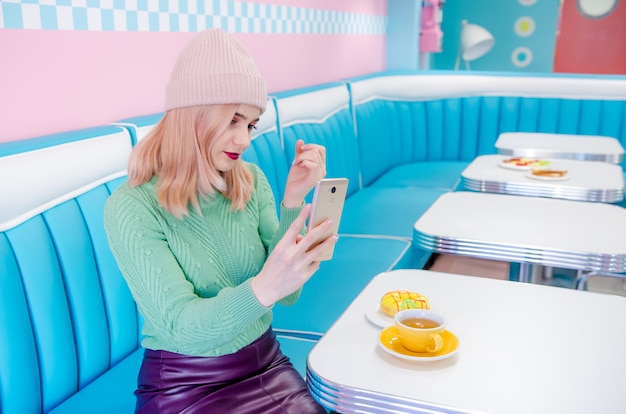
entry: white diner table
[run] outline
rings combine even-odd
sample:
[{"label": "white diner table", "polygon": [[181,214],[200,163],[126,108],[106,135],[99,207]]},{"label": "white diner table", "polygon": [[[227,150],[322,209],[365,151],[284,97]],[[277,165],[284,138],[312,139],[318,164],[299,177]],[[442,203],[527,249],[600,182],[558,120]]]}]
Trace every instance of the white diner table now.
[{"label": "white diner table", "polygon": [[[626,398],[626,298],[583,291],[421,270],[406,270],[386,272],[375,276],[312,350],[307,360],[307,384],[312,395],[325,406],[340,413],[489,413],[496,414],[561,413],[576,414],[625,412]],[[421,293],[429,299],[431,308],[447,317],[447,329],[459,339],[458,351],[450,358],[431,361],[401,359],[384,351],[377,341],[382,329],[364,316],[375,307],[383,294],[392,290],[407,290]]]},{"label": "white diner table", "polygon": [[504,155],[539,158],[562,158],[592,161],[602,161],[617,164],[622,162],[624,158],[624,148],[616,138],[603,136],[529,132],[506,132],[499,135],[495,145],[499,153]]},{"label": "white diner table", "polygon": [[413,243],[420,248],[438,253],[453,254],[520,263],[520,281],[529,282],[539,275],[534,265],[575,269],[581,271],[599,271],[621,273],[626,272],[626,210],[616,205],[524,196],[460,191],[442,194],[414,224]]},{"label": "white diner table", "polygon": [[512,157],[502,155],[483,155],[475,158],[461,174],[461,188],[471,190],[507,194],[568,199],[581,201],[614,203],[621,202],[624,197],[624,176],[622,168],[617,165],[599,161],[584,161],[565,159],[546,158],[541,160],[549,163],[544,168],[556,170],[564,170],[568,173],[562,178],[553,179],[531,176],[530,170],[514,169],[504,166],[503,161]]}]

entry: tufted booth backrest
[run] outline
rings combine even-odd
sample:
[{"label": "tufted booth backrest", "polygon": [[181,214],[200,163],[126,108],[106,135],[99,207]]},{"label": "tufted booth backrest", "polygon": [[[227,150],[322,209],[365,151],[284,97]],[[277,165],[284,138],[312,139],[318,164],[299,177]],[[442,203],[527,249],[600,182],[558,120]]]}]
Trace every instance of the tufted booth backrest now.
[{"label": "tufted booth backrest", "polygon": [[[380,74],[352,79],[349,83],[361,154],[363,186],[367,185],[393,166],[416,161],[470,161],[478,155],[495,153],[494,143],[500,133],[515,131],[543,132],[611,136],[626,144],[626,123],[621,121],[626,118],[626,77],[508,76],[493,74],[480,75],[449,73],[425,74]],[[380,146],[381,140],[388,143]]]},{"label": "tufted booth backrest", "polygon": [[353,119],[350,107],[350,96],[346,83],[333,83],[316,87],[292,91],[275,95],[279,125],[289,163],[293,160],[295,153],[295,144],[298,139],[302,139],[307,143],[317,143],[325,146],[327,151],[327,177],[345,177],[349,179],[349,196],[359,189],[360,160]]},{"label": "tufted booth backrest", "polygon": [[117,127],[101,127],[0,145],[0,301],[0,412],[47,412],[115,364],[138,347],[138,324],[134,302],[109,250],[103,226],[103,210],[105,201],[113,190],[125,179],[127,159],[132,146],[128,131]]}]

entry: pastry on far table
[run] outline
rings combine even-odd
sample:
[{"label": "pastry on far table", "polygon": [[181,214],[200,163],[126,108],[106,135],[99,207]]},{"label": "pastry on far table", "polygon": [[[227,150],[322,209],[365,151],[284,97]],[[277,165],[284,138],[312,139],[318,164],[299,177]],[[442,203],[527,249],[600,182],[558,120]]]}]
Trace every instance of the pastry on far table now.
[{"label": "pastry on far table", "polygon": [[565,176],[567,174],[567,170],[552,170],[547,169],[543,170],[534,170],[532,171],[532,175],[543,177],[557,178]]}]

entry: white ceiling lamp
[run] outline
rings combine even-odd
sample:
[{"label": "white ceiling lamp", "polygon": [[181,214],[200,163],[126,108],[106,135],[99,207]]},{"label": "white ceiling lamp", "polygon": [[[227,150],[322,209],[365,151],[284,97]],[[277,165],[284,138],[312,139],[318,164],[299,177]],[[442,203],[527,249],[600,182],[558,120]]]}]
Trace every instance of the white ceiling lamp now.
[{"label": "white ceiling lamp", "polygon": [[461,22],[462,27],[461,30],[460,42],[455,66],[455,70],[459,70],[461,58],[465,61],[465,66],[466,70],[470,70],[469,61],[477,59],[481,57],[491,50],[495,43],[495,39],[491,33],[481,26],[469,23],[466,19]]}]

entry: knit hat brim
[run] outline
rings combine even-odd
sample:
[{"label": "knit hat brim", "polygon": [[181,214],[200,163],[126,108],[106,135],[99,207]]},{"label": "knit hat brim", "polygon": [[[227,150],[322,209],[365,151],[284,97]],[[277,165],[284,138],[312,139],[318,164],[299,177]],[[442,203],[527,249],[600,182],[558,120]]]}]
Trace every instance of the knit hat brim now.
[{"label": "knit hat brim", "polygon": [[260,108],[262,114],[265,110],[267,102],[266,80],[258,76],[234,73],[221,73],[199,78],[174,80],[168,83],[166,88],[165,111],[176,108],[212,104],[246,104]]}]

